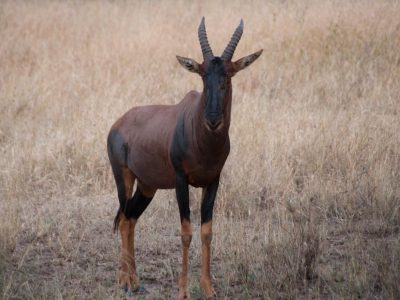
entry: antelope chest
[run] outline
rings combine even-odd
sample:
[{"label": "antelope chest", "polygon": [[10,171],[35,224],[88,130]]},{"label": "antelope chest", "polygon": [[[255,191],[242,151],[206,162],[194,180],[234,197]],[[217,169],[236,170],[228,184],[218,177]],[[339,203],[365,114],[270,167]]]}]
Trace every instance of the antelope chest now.
[{"label": "antelope chest", "polygon": [[227,155],[226,156],[217,161],[211,162],[203,162],[187,160],[183,160],[183,165],[184,173],[187,175],[189,184],[195,187],[207,187],[221,172],[225,162]]}]

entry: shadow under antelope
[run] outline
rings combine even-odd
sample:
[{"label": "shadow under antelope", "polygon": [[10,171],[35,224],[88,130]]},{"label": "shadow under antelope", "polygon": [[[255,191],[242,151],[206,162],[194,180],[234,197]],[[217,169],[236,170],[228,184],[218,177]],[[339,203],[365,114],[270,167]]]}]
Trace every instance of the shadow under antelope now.
[{"label": "shadow under antelope", "polygon": [[[242,19],[221,57],[215,57],[208,43],[203,16],[198,30],[198,34],[204,61],[200,64],[193,59],[177,56],[179,63],[188,71],[199,74],[203,82],[203,92],[190,91],[181,102],[175,105],[153,105],[133,108],[116,121],[109,133],[107,143],[108,154],[117,187],[120,205],[114,223],[114,229],[119,229],[122,243],[119,280],[121,287],[134,292],[139,289],[140,283],[137,274],[134,253],[134,236],[135,226],[139,218],[154,197],[157,189],[175,189],[181,221],[181,236],[183,251],[182,270],[179,281],[179,292],[178,299],[190,298],[188,286],[189,248],[192,237],[192,229],[190,221],[189,194],[189,185],[202,188],[201,219],[202,264],[200,285],[204,290],[207,299],[216,299],[216,294],[212,286],[210,270],[210,249],[212,237],[212,222],[214,202],[219,184],[220,174],[230,150],[229,133],[232,96],[231,78],[256,60],[261,55],[262,50],[232,62],[234,52],[243,32],[243,22]],[[132,197],[134,183],[137,179],[137,188]]]}]

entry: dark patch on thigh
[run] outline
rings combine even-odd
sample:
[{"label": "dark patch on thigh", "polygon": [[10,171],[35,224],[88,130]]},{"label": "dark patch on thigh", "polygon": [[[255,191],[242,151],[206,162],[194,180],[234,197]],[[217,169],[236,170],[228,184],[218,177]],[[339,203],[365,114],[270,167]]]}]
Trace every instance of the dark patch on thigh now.
[{"label": "dark patch on thigh", "polygon": [[127,142],[117,129],[112,129],[109,134],[107,140],[107,148],[109,159],[111,163],[111,164],[116,163],[123,165],[126,165],[127,161],[128,151],[128,144]]}]

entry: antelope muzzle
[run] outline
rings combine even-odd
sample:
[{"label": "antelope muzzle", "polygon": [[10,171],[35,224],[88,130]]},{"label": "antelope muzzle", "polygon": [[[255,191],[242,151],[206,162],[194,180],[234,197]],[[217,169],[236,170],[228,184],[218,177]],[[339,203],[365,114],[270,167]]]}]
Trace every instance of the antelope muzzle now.
[{"label": "antelope muzzle", "polygon": [[223,116],[221,115],[214,115],[212,116],[208,116],[205,121],[205,124],[207,128],[211,131],[216,131],[222,127],[224,122]]}]

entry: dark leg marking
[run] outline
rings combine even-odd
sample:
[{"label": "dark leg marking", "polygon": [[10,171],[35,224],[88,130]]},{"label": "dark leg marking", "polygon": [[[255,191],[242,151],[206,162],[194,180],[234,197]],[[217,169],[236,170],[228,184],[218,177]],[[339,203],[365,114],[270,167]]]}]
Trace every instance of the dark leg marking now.
[{"label": "dark leg marking", "polygon": [[128,219],[132,218],[137,220],[142,214],[149,204],[153,198],[154,197],[146,197],[139,188],[137,188],[133,197],[128,201],[121,206],[122,207],[124,208],[123,212]]},{"label": "dark leg marking", "polygon": [[201,224],[208,223],[206,222],[212,221],[214,204],[219,184],[219,176],[220,178],[219,174],[218,177],[214,179],[214,180],[208,187],[203,190],[203,197],[201,207]]},{"label": "dark leg marking", "polygon": [[182,172],[176,172],[176,195],[178,203],[180,215],[181,223],[182,223],[184,219],[190,222],[190,215],[189,196],[189,192],[188,181],[186,175]]},{"label": "dark leg marking", "polygon": [[192,238],[192,228],[190,222],[189,190],[187,177],[184,173],[177,171],[176,174],[176,194],[180,213],[181,225],[182,256],[182,270],[181,275],[179,281],[179,291],[178,300],[191,298],[188,287],[189,256],[189,249]]}]

